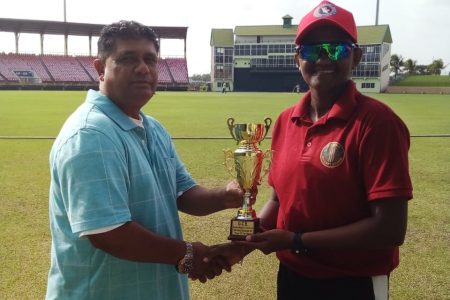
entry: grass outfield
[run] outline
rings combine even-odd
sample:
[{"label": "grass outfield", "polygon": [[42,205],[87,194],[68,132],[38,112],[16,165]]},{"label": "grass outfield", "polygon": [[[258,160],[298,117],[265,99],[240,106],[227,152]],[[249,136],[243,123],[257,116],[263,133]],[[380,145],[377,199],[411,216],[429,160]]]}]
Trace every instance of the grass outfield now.
[{"label": "grass outfield", "polygon": [[[44,297],[49,263],[50,239],[48,220],[48,187],[49,183],[48,154],[53,140],[28,140],[0,139],[0,257],[0,299],[40,299]],[[391,276],[391,299],[450,299],[450,166],[450,138],[438,137],[427,138],[417,137],[412,139],[410,154],[411,172],[414,188],[414,199],[410,202],[408,231],[405,243],[401,248],[401,263]],[[282,109],[297,102],[298,94],[258,93],[182,93],[160,92],[143,110],[160,120],[174,137],[194,136],[228,137],[226,119],[231,115],[239,122],[262,122],[264,117],[269,116],[275,119]],[[0,91],[0,136],[56,136],[64,120],[84,99],[86,92],[18,92]],[[226,274],[205,284],[191,282],[192,299],[268,299],[275,299],[277,261],[274,255],[265,256],[257,251],[246,258],[242,266],[235,266],[232,273]],[[450,95],[404,95],[374,94],[393,108],[407,124],[412,135],[427,135],[450,134]],[[223,149],[237,147],[231,140],[175,140],[178,151],[193,176],[202,184],[210,186],[220,186],[230,180],[222,165]],[[228,210],[205,217],[192,217],[181,213],[185,237],[189,240],[200,240],[207,244],[225,243],[230,219],[236,210]],[[270,191],[265,183],[261,186],[256,205],[257,211],[262,206]],[[260,147],[267,150],[269,143],[265,140]]]},{"label": "grass outfield", "polygon": [[393,83],[394,86],[399,86],[420,87],[450,87],[450,76],[440,75],[410,75],[401,80]]}]

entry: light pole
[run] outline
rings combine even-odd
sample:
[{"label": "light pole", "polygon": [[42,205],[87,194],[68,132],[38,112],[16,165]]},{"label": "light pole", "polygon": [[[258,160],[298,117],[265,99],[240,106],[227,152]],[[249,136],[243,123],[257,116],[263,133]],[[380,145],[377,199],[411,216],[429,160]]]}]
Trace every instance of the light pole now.
[{"label": "light pole", "polygon": [[377,0],[376,3],[376,17],[375,24],[377,27],[378,23],[379,9],[379,0]]},{"label": "light pole", "polygon": [[64,11],[64,22],[66,22],[66,0],[64,0],[63,3],[64,3],[63,7]]}]

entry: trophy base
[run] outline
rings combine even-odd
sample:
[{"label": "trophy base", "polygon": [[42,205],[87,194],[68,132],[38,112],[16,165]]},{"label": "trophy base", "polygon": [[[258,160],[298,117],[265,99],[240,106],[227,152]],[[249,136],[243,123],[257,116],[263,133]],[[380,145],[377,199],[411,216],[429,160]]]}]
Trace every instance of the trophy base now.
[{"label": "trophy base", "polygon": [[249,220],[243,219],[239,219],[236,217],[231,220],[230,231],[230,235],[228,236],[228,240],[240,241],[245,240],[245,236],[253,234],[259,232],[260,230],[259,222],[260,220],[259,218],[247,219]]}]

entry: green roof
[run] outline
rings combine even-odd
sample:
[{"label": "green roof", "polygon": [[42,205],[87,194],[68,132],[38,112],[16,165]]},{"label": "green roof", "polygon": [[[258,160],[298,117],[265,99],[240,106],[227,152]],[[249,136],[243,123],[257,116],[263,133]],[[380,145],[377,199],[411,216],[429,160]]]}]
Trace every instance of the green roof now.
[{"label": "green roof", "polygon": [[211,34],[210,46],[223,47],[233,47],[234,45],[234,39],[233,30],[231,29],[212,29]]},{"label": "green roof", "polygon": [[263,25],[261,26],[235,26],[235,34],[238,36],[259,36],[268,35],[279,36],[283,35],[288,36],[295,36],[298,26],[294,25],[288,28],[285,28],[281,25]]},{"label": "green roof", "polygon": [[388,43],[392,43],[392,38],[390,30],[388,25],[380,25],[376,26],[357,26],[358,38],[358,44],[380,44],[384,42]]}]

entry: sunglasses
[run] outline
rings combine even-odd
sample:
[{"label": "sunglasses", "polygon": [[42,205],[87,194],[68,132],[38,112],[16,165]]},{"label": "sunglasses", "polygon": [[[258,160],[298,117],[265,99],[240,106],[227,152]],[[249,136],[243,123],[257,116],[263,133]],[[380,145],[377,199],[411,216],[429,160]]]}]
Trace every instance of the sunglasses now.
[{"label": "sunglasses", "polygon": [[325,52],[330,60],[334,62],[339,60],[344,59],[349,57],[352,49],[358,47],[356,44],[347,42],[329,42],[331,43],[311,44],[306,44],[296,47],[296,50],[301,59],[305,60],[309,62],[314,62],[318,60],[323,50]]}]

